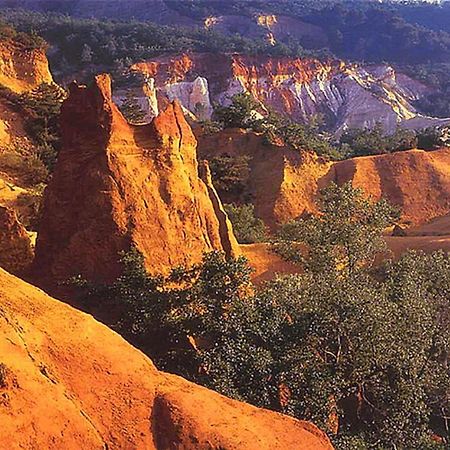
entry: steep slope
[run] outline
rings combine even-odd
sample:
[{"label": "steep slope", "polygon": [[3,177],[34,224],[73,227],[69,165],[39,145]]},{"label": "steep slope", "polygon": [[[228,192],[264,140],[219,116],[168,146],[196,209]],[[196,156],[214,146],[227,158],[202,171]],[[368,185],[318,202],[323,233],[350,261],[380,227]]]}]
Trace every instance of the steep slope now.
[{"label": "steep slope", "polygon": [[28,49],[23,44],[10,40],[4,40],[0,42],[0,85],[4,86],[16,93],[21,93],[32,89],[43,83],[52,83],[52,77],[49,69],[48,62],[44,49]]},{"label": "steep slope", "polygon": [[[411,104],[427,92],[428,87],[402,74],[397,74],[391,66],[363,66],[336,61],[323,62],[314,59],[218,54],[194,54],[155,58],[151,61],[134,64],[131,69],[143,75],[147,88],[146,96],[152,99],[150,113],[168,100],[179,99],[183,106],[192,113],[203,118],[211,116],[213,103],[225,104],[236,93],[249,92],[263,104],[300,121],[308,121],[312,115],[323,114],[331,130],[339,134],[348,127],[371,127],[380,121],[387,132],[393,132],[399,124],[406,127],[422,128],[436,124],[450,123],[450,119],[437,119],[421,116]],[[139,102],[145,104],[145,98]]]},{"label": "steep slope", "polygon": [[[311,154],[298,152],[282,147],[267,145],[261,135],[234,129],[227,129],[222,132],[210,135],[204,135],[199,131],[199,152],[202,157],[209,159],[222,155],[236,156],[245,155],[249,157],[250,176],[245,194],[251,198],[255,205],[255,211],[272,229],[305,213],[315,212],[317,195],[320,189],[333,181],[340,185],[350,181],[354,187],[359,187],[375,199],[384,198],[401,209],[403,221],[407,224],[416,225],[447,214],[450,210],[450,147],[430,152],[414,150],[389,154],[354,158],[337,162],[328,162]],[[245,198],[235,198],[230,201],[245,202]]]},{"label": "steep slope", "polygon": [[147,126],[129,126],[111,99],[111,81],[108,75],[97,76],[91,87],[71,85],[69,98],[63,105],[61,117],[63,144],[51,182],[45,194],[42,222],[37,242],[35,268],[39,277],[63,280],[78,273],[90,279],[107,280],[117,275],[119,270],[118,260],[120,251],[128,250],[132,244],[143,253],[148,270],[153,273],[167,272],[169,268],[182,264],[189,265],[200,261],[205,251],[222,250],[229,255],[240,253],[227,218],[214,195],[213,189],[199,177],[196,155],[196,141],[178,103],[173,103]]},{"label": "steep slope", "polygon": [[218,448],[246,450],[278,449],[331,450],[332,446],[324,434],[313,425],[229,399],[177,377],[159,372],[147,358],[106,327],[96,322],[93,318],[49,297],[41,291],[0,270],[0,449],[8,450],[23,449],[59,450],[81,448],[85,450],[102,449],[179,449],[194,450]]},{"label": "steep slope", "polygon": [[[29,49],[22,44],[13,40],[0,40],[0,88],[4,88],[17,94],[32,90],[43,83],[52,83],[52,77],[44,49]],[[0,151],[8,148],[25,147],[29,147],[30,143],[24,128],[24,118],[15,110],[11,106],[8,101],[4,97],[3,89],[0,89]]]},{"label": "steep slope", "polygon": [[450,148],[444,148],[439,150],[428,152],[420,150],[414,150],[384,155],[356,158],[340,162],[334,164],[328,176],[339,184],[349,181],[356,187],[362,188],[369,195],[376,199],[384,198],[400,208],[403,221],[413,224],[420,224],[446,214],[450,211]]}]

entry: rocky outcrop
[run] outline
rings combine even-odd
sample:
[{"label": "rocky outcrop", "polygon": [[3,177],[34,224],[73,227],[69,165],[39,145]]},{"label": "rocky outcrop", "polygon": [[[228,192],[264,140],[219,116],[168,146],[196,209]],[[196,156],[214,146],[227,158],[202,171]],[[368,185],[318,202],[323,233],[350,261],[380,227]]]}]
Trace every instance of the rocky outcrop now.
[{"label": "rocky outcrop", "polygon": [[207,159],[225,155],[233,157],[244,156],[248,157],[249,171],[248,182],[245,191],[237,197],[226,198],[226,202],[246,203],[248,198],[255,204],[255,214],[263,220],[273,230],[279,225],[304,214],[317,211],[315,200],[319,190],[325,185],[323,179],[330,170],[333,164],[311,154],[295,151],[287,147],[268,144],[262,135],[238,129],[227,129],[222,132],[210,135],[198,134],[200,157]]},{"label": "rocky outcrop", "polygon": [[63,144],[51,182],[45,194],[43,216],[37,243],[35,269],[39,275],[60,281],[78,273],[90,279],[107,280],[116,276],[120,270],[118,263],[119,252],[134,246],[143,253],[148,270],[152,273],[167,272],[171,267],[199,262],[206,251],[221,250],[232,256],[240,252],[230,227],[224,225],[219,203],[212,201],[210,189],[199,177],[196,150],[197,142],[177,102],[172,104],[148,125],[132,126],[126,122],[111,98],[111,81],[108,75],[97,76],[94,84],[90,87],[71,85],[69,99],[63,104],[61,120],[62,124]]},{"label": "rocky outcrop", "polygon": [[326,161],[312,154],[298,152],[288,148],[268,145],[260,134],[235,129],[227,129],[222,132],[210,135],[203,135],[199,130],[199,152],[202,157],[208,159],[223,155],[235,157],[244,155],[249,157],[249,167],[250,171],[247,189],[241,197],[227,199],[227,201],[246,202],[245,196],[255,204],[255,214],[260,217],[273,229],[279,225],[307,213],[317,212],[316,200],[319,190],[333,181],[340,185],[350,181],[354,187],[361,188],[374,199],[384,198],[401,209],[403,222],[407,225],[417,225],[447,214],[450,210],[450,147],[430,152],[415,150],[375,156],[360,157],[337,162]]},{"label": "rocky outcrop", "polygon": [[[52,83],[52,78],[44,49],[36,49],[30,50],[20,43],[12,40],[0,40],[0,86],[6,88],[15,93],[19,94],[33,89],[44,83]],[[0,91],[0,153],[5,149],[18,147],[29,148],[31,144],[30,140],[25,130],[25,118],[11,107],[10,103],[6,100]]]},{"label": "rocky outcrop", "polygon": [[33,89],[43,83],[50,83],[53,81],[44,49],[34,49],[30,50],[21,44],[11,40],[0,41],[0,84],[17,93],[21,93]]},{"label": "rocky outcrop", "polygon": [[33,258],[33,252],[30,238],[22,224],[19,221],[15,212],[8,208],[0,205],[0,266],[12,273],[21,273],[29,266]]},{"label": "rocky outcrop", "polygon": [[428,152],[421,150],[413,150],[383,155],[356,158],[334,163],[326,180],[333,180],[339,184],[351,181],[353,186],[363,189],[366,193],[375,199],[384,198],[401,209],[403,221],[408,224],[420,224],[446,214],[450,211],[450,148],[443,148],[439,150]]},{"label": "rocky outcrop", "polygon": [[[390,66],[363,66],[336,61],[323,62],[315,59],[217,54],[193,54],[156,58],[150,61],[134,64],[131,69],[144,75],[144,83],[152,84],[151,95],[161,103],[177,98],[186,109],[201,118],[210,117],[213,103],[226,104],[233,95],[242,92],[249,92],[265,106],[270,107],[299,121],[307,121],[313,116],[319,114],[324,116],[330,129],[338,134],[350,127],[371,127],[380,121],[387,132],[393,132],[398,125],[414,128],[450,123],[450,119],[435,119],[420,115],[413,106],[414,102],[429,90],[426,86],[396,71]],[[260,23],[269,29],[276,27],[278,22],[263,16]]]},{"label": "rocky outcrop", "polygon": [[191,450],[218,448],[246,450],[280,449],[331,450],[332,446],[325,434],[312,424],[232,400],[173,375],[159,372],[148,358],[128,344],[116,334],[89,316],[51,298],[39,290],[0,269],[0,448],[5,450],[32,449],[61,450],[79,448],[86,450],[103,449],[150,449],[167,450],[177,448]]}]

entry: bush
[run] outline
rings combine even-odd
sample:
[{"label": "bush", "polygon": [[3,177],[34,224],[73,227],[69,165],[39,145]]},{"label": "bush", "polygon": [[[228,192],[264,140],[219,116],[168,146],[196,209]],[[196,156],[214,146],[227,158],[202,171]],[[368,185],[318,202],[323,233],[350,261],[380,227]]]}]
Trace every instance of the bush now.
[{"label": "bush", "polygon": [[399,128],[391,135],[386,135],[383,130],[381,124],[377,124],[373,129],[362,129],[356,128],[348,130],[341,136],[340,141],[341,146],[346,146],[348,156],[359,156],[374,155],[399,151],[409,150],[417,147],[418,141],[415,132]]},{"label": "bush", "polygon": [[254,205],[250,204],[243,205],[225,204],[224,207],[230,220],[232,223],[234,233],[238,242],[242,244],[250,244],[263,241],[267,239],[267,231],[264,222],[260,219],[255,217],[254,210]]},{"label": "bush", "polygon": [[216,120],[222,123],[225,128],[254,128],[258,126],[260,120],[256,114],[261,107],[260,103],[254,99],[254,97],[249,93],[241,93],[235,95],[231,98],[231,102],[229,106],[219,106],[215,108],[214,115]]},{"label": "bush", "polygon": [[35,154],[28,151],[15,150],[0,152],[0,167],[11,175],[11,176],[19,178],[21,182],[28,186],[32,186],[47,182],[48,180],[49,174],[48,170],[40,158]]},{"label": "bush", "polygon": [[230,199],[238,199],[246,193],[248,186],[248,181],[250,172],[249,163],[249,157],[245,156],[238,156],[234,157],[227,154],[224,154],[210,159],[209,164],[214,186],[217,190],[221,199],[224,201],[230,201]]},{"label": "bush", "polygon": [[448,128],[431,127],[425,129],[418,132],[418,147],[425,150],[433,150],[443,146],[450,144],[450,139],[448,136]]}]

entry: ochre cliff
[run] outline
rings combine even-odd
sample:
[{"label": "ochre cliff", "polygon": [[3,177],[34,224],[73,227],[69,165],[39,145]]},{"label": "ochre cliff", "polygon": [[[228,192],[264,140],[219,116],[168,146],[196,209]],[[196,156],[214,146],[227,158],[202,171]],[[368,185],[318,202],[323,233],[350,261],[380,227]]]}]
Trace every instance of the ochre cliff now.
[{"label": "ochre cliff", "polygon": [[[246,194],[250,196],[255,205],[255,212],[272,228],[304,214],[317,211],[316,201],[319,190],[333,181],[340,184],[350,181],[354,187],[362,188],[366,193],[376,199],[384,198],[401,209],[403,223],[410,225],[417,225],[447,214],[450,210],[450,148],[444,148],[430,152],[414,150],[374,156],[360,157],[337,162],[328,162],[309,153],[302,153],[283,147],[267,145],[261,135],[236,129],[229,129],[213,135],[205,135],[198,133],[200,155],[207,159],[222,155],[236,156],[245,155],[249,157],[250,174]],[[230,201],[243,202],[243,198],[237,198]]]},{"label": "ochre cliff", "polygon": [[[52,83],[52,78],[44,49],[28,49],[22,44],[13,40],[0,40],[0,87],[11,91],[17,94],[32,90],[43,83]],[[0,92],[0,152],[8,148],[13,148],[19,146],[26,148],[31,146],[24,128],[24,118],[16,111],[11,106],[3,97],[2,92]]]},{"label": "ochre cliff", "polygon": [[[242,156],[248,156],[249,171],[248,184],[243,196],[251,199],[255,206],[255,214],[262,219],[272,229],[283,223],[300,216],[306,212],[315,212],[317,208],[315,202],[319,189],[324,186],[322,179],[330,170],[332,164],[312,154],[299,152],[284,146],[271,145],[267,143],[262,135],[238,129],[227,129],[220,133],[209,135],[198,133],[199,147],[199,153],[202,158],[209,159],[219,156],[225,155],[233,157]],[[226,198],[226,202],[245,202],[244,198],[232,198]]]},{"label": "ochre cliff", "polygon": [[232,400],[173,375],[159,372],[148,358],[128,344],[116,334],[89,316],[51,298],[36,288],[0,270],[0,450],[36,449],[57,450],[82,449],[86,450],[165,449],[205,450],[215,448],[242,450],[282,450],[299,448],[303,450],[333,450],[329,440],[318,428],[311,424]]},{"label": "ochre cliff", "polygon": [[401,209],[403,221],[409,224],[420,224],[446,214],[450,211],[450,148],[443,148],[439,150],[428,152],[421,150],[413,150],[382,155],[355,158],[335,163],[327,177],[340,185],[350,180],[353,186],[361,188],[375,199],[384,198]]},{"label": "ochre cliff", "polygon": [[190,265],[200,261],[204,252],[214,250],[223,250],[229,255],[238,254],[239,250],[227,218],[220,209],[220,202],[212,201],[210,188],[199,178],[196,151],[196,140],[178,103],[173,103],[148,125],[138,126],[129,125],[111,100],[111,81],[108,75],[100,75],[90,87],[71,85],[69,98],[63,105],[61,118],[63,143],[52,179],[45,193],[42,221],[36,247],[35,272],[42,277],[61,281],[77,273],[94,280],[108,280],[117,275],[120,269],[118,264],[119,252],[127,250],[133,245],[143,253],[148,270],[152,273],[166,272],[172,267],[183,264]]},{"label": "ochre cliff", "polygon": [[44,49],[28,49],[23,44],[10,40],[0,41],[0,84],[17,93],[21,93],[33,89],[43,83],[50,83],[53,81]]},{"label": "ochre cliff", "polygon": [[[146,97],[151,98],[151,107],[147,108],[149,114],[169,100],[178,99],[184,108],[200,118],[210,117],[213,110],[212,103],[226,104],[233,95],[243,92],[249,92],[265,107],[269,107],[298,121],[308,121],[313,115],[322,114],[329,128],[338,134],[348,127],[371,127],[380,121],[387,132],[393,132],[400,125],[412,128],[423,128],[431,125],[449,123],[450,119],[436,119],[419,115],[414,106],[414,102],[426,93],[428,88],[423,84],[395,71],[392,67],[385,65],[372,66],[347,63],[338,60],[322,61],[310,58],[298,58],[242,55],[236,54],[186,54],[173,56],[162,56],[149,61],[134,64],[131,69],[143,75],[146,86]],[[138,103],[145,106],[145,98]]]}]

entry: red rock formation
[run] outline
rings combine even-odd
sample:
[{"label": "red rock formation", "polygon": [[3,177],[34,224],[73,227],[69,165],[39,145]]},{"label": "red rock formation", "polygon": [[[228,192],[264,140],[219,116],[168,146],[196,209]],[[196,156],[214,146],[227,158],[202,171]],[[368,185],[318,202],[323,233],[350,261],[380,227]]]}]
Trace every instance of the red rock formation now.
[{"label": "red rock formation", "polygon": [[[0,40],[0,85],[5,87],[16,93],[22,93],[33,89],[37,87],[42,83],[52,83],[52,79],[44,49],[38,49],[30,50],[26,48],[21,44],[12,40]],[[27,136],[24,125],[25,119],[21,114],[14,110],[8,102],[3,99],[0,94],[0,152],[5,149],[11,147],[19,146],[23,148],[29,148],[31,144]]]},{"label": "red rock formation", "polygon": [[[319,190],[332,181],[341,184],[350,181],[354,187],[362,188],[366,193],[376,199],[384,198],[401,209],[403,221],[408,224],[421,224],[430,220],[447,214],[450,210],[450,147],[430,152],[415,150],[382,155],[355,158],[333,163],[306,153],[301,154],[288,148],[272,146],[265,144],[262,137],[254,133],[229,129],[215,135],[203,135],[199,132],[199,151],[201,156],[208,159],[217,156],[226,154],[232,156],[244,155],[249,156],[250,173],[248,191],[255,205],[255,211],[272,229],[305,213],[312,213],[317,210],[316,201]],[[231,199],[239,202],[245,199]]]},{"label": "red rock formation", "polygon": [[366,193],[376,199],[384,198],[401,209],[403,222],[414,224],[420,224],[446,214],[450,211],[450,148],[444,148],[439,150],[428,152],[421,150],[414,150],[383,155],[355,158],[335,163],[327,177],[327,181],[332,179],[340,185],[350,180],[353,186],[363,189]]},{"label": "red rock formation", "polygon": [[29,266],[33,258],[33,253],[30,239],[24,227],[18,220],[16,213],[12,210],[6,207],[0,206],[0,266],[13,273],[19,273]]},{"label": "red rock formation", "polygon": [[175,376],[159,372],[148,358],[128,344],[116,334],[89,316],[51,298],[41,291],[0,270],[0,449],[11,450],[44,449],[48,450],[147,449],[164,450],[174,449],[197,450],[219,448],[246,450],[333,450],[329,440],[318,428],[311,424],[232,400]]},{"label": "red rock formation", "polygon": [[37,243],[35,269],[39,277],[62,280],[78,273],[90,279],[107,280],[119,274],[118,253],[134,245],[143,253],[148,270],[153,273],[166,272],[172,267],[182,264],[189,265],[200,261],[204,251],[225,250],[228,255],[239,253],[238,246],[225,217],[221,214],[220,205],[212,201],[207,185],[199,178],[196,154],[196,140],[178,104],[172,104],[149,125],[133,126],[128,124],[111,99],[111,82],[109,76],[101,75],[91,87],[71,85],[69,99],[63,104],[62,117],[63,148],[60,153],[52,180],[45,194],[43,218]]}]

